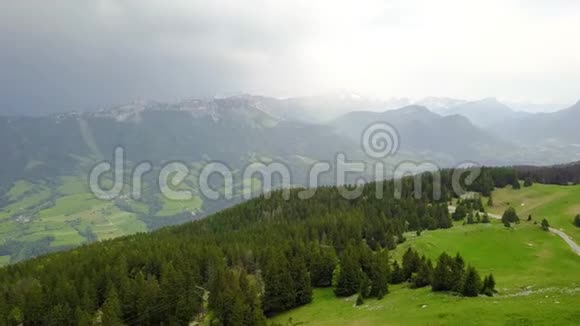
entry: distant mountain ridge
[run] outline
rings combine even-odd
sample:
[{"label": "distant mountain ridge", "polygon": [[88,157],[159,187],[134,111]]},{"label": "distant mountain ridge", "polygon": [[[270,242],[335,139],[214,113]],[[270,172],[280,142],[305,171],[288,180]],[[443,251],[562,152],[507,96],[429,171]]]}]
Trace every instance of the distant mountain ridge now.
[{"label": "distant mountain ridge", "polygon": [[519,119],[529,115],[530,113],[514,111],[511,108],[494,98],[487,98],[482,100],[469,102],[464,103],[451,108],[445,112],[445,115],[459,114],[466,117],[475,124],[481,127],[488,127],[498,123],[503,122],[508,120]]},{"label": "distant mountain ridge", "polygon": [[[262,153],[268,156],[301,155],[320,159],[332,157],[336,151],[350,150],[355,144],[335,134],[328,126],[293,121],[276,118],[251,100],[240,98],[213,100],[191,100],[174,103],[139,102],[91,113],[68,113],[39,117],[0,117],[0,151],[7,154],[0,169],[0,182],[26,176],[46,176],[68,172],[76,166],[78,157],[90,157],[94,160],[100,159],[98,153],[109,157],[116,146],[123,146],[129,159],[136,161],[147,160],[158,162],[173,160],[197,161],[206,158],[225,161],[237,166],[246,154],[252,152]],[[39,162],[33,168],[25,169],[29,162]]]},{"label": "distant mountain ridge", "polygon": [[580,100],[576,104],[566,109],[549,113],[539,113],[526,116],[516,120],[509,120],[498,124],[490,129],[503,137],[512,139],[519,143],[527,145],[545,145],[570,146],[568,145],[580,146],[580,130],[579,126],[580,118]]},{"label": "distant mountain ridge", "polygon": [[[352,94],[341,94],[336,96],[281,99],[260,96],[244,95],[215,99],[192,99],[168,103],[152,101],[137,101],[129,104],[93,112],[55,114],[41,117],[0,117],[0,150],[5,154],[3,167],[0,171],[0,181],[23,175],[52,175],[62,168],[72,169],[78,162],[70,156],[82,157],[95,154],[95,146],[100,154],[112,153],[114,145],[126,145],[130,157],[136,159],[185,159],[198,160],[202,156],[236,162],[248,152],[263,152],[274,155],[332,156],[333,151],[356,148],[365,126],[376,121],[385,121],[394,125],[401,134],[403,151],[439,154],[448,157],[447,162],[463,158],[480,159],[485,162],[528,163],[524,160],[513,162],[514,157],[504,155],[514,150],[513,142],[529,146],[540,144],[575,145],[580,143],[580,133],[576,125],[580,118],[580,103],[559,112],[533,114],[516,112],[492,98],[471,102],[446,98],[425,98],[422,103],[444,103],[439,106],[451,105],[442,116],[421,105],[409,105],[395,110],[387,106],[408,103],[408,99],[398,99],[391,102],[369,100]],[[317,105],[325,106],[324,111],[347,112],[325,123],[314,112]],[[86,145],[87,129],[94,142],[93,146]]]},{"label": "distant mountain ridge", "polygon": [[452,108],[468,102],[466,100],[450,98],[446,97],[426,97],[413,103],[416,105],[425,106],[430,110],[440,115],[444,115]]},{"label": "distant mountain ridge", "polygon": [[351,112],[335,120],[331,124],[339,133],[344,134],[353,139],[359,139],[365,128],[377,121],[384,121],[394,126],[399,133],[400,140],[405,150],[412,151],[438,153],[444,153],[452,156],[458,160],[474,159],[487,160],[494,159],[487,153],[491,151],[499,152],[512,150],[513,146],[482,130],[473,125],[468,119],[460,115],[440,116],[423,106],[411,105],[395,110],[390,110],[382,112]]},{"label": "distant mountain ridge", "polygon": [[[400,151],[384,160],[387,165],[394,166],[400,162],[433,163],[440,167],[451,167],[463,162],[474,162],[482,165],[545,164],[580,160],[580,135],[576,124],[580,119],[580,104],[556,113],[534,114],[500,122],[483,129],[464,115],[474,104],[460,101],[461,114],[438,114],[422,105],[408,105],[392,109],[409,100],[378,101],[365,99],[352,94],[340,94],[335,96],[283,99],[246,95],[209,99],[191,99],[173,102],[139,101],[94,112],[73,112],[32,117],[0,117],[0,151],[2,158],[0,169],[0,243],[0,256],[9,255],[13,261],[95,240],[144,231],[199,218],[228,206],[242,199],[204,200],[200,197],[197,176],[208,161],[219,161],[234,170],[236,194],[243,185],[260,183],[259,178],[247,178],[240,173],[249,163],[281,163],[288,167],[292,175],[292,186],[304,185],[313,162],[334,162],[338,153],[344,153],[349,160],[373,162],[360,145],[364,129],[375,122],[386,122],[396,128]],[[95,201],[87,186],[87,177],[91,168],[103,160],[110,160],[117,145],[124,147],[128,173],[139,161],[151,162],[155,170],[145,176],[143,201],[131,201],[126,194],[122,200]],[[186,203],[174,203],[160,196],[157,174],[164,163],[177,161],[186,164],[192,173],[182,186],[196,194],[196,199]],[[484,111],[485,104],[498,107],[500,112],[510,112],[493,100],[477,102],[473,112]],[[432,99],[424,101],[429,104],[454,105],[455,99]],[[333,173],[321,176],[320,185],[335,182]],[[120,218],[123,222],[116,226],[110,218]],[[316,107],[324,107],[323,114],[316,114]],[[55,218],[66,223],[53,223]]]}]

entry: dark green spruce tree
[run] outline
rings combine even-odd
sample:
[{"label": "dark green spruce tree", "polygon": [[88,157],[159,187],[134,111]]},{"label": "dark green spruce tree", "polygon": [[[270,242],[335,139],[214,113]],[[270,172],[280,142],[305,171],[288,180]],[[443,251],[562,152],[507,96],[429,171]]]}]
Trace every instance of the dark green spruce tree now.
[{"label": "dark green spruce tree", "polygon": [[482,287],[482,282],[480,277],[477,271],[474,267],[470,266],[466,270],[464,279],[461,290],[461,294],[468,297],[474,297],[478,296],[481,291]]},{"label": "dark green spruce tree", "polygon": [[432,281],[433,267],[431,260],[426,258],[425,256],[422,256],[419,265],[418,270],[413,279],[413,288],[419,288],[424,287],[430,285]]},{"label": "dark green spruce tree", "polygon": [[297,306],[303,305],[312,302],[312,291],[310,275],[307,269],[306,264],[302,255],[298,254],[290,258],[290,265],[289,263],[290,273],[292,278],[295,295],[294,305]]},{"label": "dark green spruce tree", "polygon": [[404,282],[404,277],[402,269],[400,267],[399,263],[395,260],[392,265],[392,267],[390,279],[390,283],[393,284],[399,284],[403,282]]},{"label": "dark green spruce tree", "polygon": [[442,253],[437,260],[437,264],[433,271],[432,278],[432,290],[437,292],[440,291],[452,291],[454,288],[454,267],[455,263],[453,259],[446,253]]},{"label": "dark green spruce tree", "polygon": [[338,258],[336,256],[335,250],[332,248],[316,246],[313,252],[312,260],[310,268],[310,273],[311,277],[312,285],[316,287],[328,287],[332,285],[332,278],[333,272],[338,262]]},{"label": "dark green spruce tree", "polygon": [[358,258],[352,245],[349,245],[342,254],[341,257],[337,275],[336,286],[334,290],[335,294],[340,297],[349,296],[356,293],[360,290],[361,274],[362,273]]},{"label": "dark green spruce tree", "polygon": [[264,312],[269,315],[287,310],[290,308],[295,306],[296,298],[296,293],[294,287],[294,282],[291,275],[288,261],[282,251],[278,250],[272,250],[267,260],[263,275],[265,285],[263,302],[264,308]]},{"label": "dark green spruce tree", "polygon": [[370,295],[381,299],[389,292],[388,285],[390,277],[390,273],[389,256],[387,250],[383,250],[373,256],[372,265],[370,274],[371,290]]}]

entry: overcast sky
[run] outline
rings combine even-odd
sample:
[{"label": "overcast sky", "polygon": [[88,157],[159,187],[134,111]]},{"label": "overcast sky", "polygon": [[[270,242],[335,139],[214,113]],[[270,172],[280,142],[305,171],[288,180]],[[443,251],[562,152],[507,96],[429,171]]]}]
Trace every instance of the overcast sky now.
[{"label": "overcast sky", "polygon": [[205,1],[147,0],[0,0],[0,113],[65,111],[99,108],[141,99],[167,100],[191,97],[204,97],[243,92],[284,97],[322,93],[342,89],[380,98],[401,97],[445,96],[472,99],[494,96],[504,100],[543,103],[572,103],[580,99],[580,0],[485,0],[479,1],[451,0],[335,1],[209,0]]}]

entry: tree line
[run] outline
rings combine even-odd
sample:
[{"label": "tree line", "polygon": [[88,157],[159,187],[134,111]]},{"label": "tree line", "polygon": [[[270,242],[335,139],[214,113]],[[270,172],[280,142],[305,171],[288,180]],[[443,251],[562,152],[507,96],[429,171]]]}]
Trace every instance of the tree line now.
[{"label": "tree line", "polygon": [[514,168],[520,176],[522,180],[529,180],[529,182],[533,182],[545,184],[567,185],[580,183],[580,162],[575,162],[573,163],[550,166],[516,166]]},{"label": "tree line", "polygon": [[444,252],[438,258],[435,267],[431,260],[419,254],[411,248],[408,248],[402,258],[402,266],[401,268],[395,260],[393,267],[393,272],[391,276],[391,283],[396,284],[407,281],[414,288],[421,288],[427,286],[431,286],[433,292],[454,292],[469,297],[473,297],[482,294],[490,296],[497,292],[495,288],[495,280],[492,274],[485,277],[483,281],[475,267],[466,265],[464,260],[458,252],[454,258]]}]

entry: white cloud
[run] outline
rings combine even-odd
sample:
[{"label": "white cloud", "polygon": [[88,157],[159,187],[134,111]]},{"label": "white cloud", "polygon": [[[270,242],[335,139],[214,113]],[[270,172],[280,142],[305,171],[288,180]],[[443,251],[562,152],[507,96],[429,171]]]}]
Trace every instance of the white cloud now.
[{"label": "white cloud", "polygon": [[[50,3],[38,0],[0,3],[0,70],[9,72],[0,77],[0,99],[11,105],[26,103],[79,106],[87,102],[101,104],[141,97],[161,98],[206,95],[212,92],[242,91],[283,96],[309,94],[346,88],[381,97],[434,95],[476,98],[491,96],[514,100],[572,102],[580,98],[580,43],[576,40],[580,27],[580,2],[568,0],[546,1],[501,0],[460,1],[456,0],[318,1],[219,0],[215,1],[107,0],[92,1],[56,0]],[[100,85],[99,94],[95,95],[95,85]]]}]

